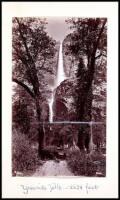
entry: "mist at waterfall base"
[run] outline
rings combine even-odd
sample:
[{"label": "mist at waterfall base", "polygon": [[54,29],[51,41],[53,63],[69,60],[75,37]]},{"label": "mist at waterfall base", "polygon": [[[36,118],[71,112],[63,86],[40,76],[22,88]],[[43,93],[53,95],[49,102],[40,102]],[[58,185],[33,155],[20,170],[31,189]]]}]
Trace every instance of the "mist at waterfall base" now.
[{"label": "mist at waterfall base", "polygon": [[62,42],[60,42],[59,54],[58,67],[57,72],[57,76],[55,82],[53,86],[51,86],[51,93],[52,91],[51,98],[49,100],[49,122],[53,122],[53,110],[54,96],[55,89],[63,82],[66,78],[64,70],[63,61],[62,44]]}]

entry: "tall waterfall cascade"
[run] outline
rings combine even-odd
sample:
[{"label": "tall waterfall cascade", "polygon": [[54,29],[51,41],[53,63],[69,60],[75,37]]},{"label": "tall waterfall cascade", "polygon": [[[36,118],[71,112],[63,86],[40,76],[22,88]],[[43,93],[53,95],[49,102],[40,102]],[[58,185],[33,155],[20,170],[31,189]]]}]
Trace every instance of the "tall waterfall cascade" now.
[{"label": "tall waterfall cascade", "polygon": [[51,98],[49,100],[49,122],[53,122],[53,109],[54,95],[54,89],[58,87],[59,86],[61,82],[63,82],[66,78],[64,70],[63,61],[62,44],[62,42],[60,43],[59,54],[58,67],[57,72],[57,76],[55,84],[52,88],[51,86],[52,93]]},{"label": "tall waterfall cascade", "polygon": [[60,43],[59,56],[58,67],[57,78],[56,87],[60,85],[60,83],[64,81],[66,78],[64,70],[63,62],[63,58],[62,47],[62,43]]},{"label": "tall waterfall cascade", "polygon": [[52,93],[49,103],[49,122],[53,122],[53,107],[54,97],[54,93],[53,95],[54,88],[52,88]]}]

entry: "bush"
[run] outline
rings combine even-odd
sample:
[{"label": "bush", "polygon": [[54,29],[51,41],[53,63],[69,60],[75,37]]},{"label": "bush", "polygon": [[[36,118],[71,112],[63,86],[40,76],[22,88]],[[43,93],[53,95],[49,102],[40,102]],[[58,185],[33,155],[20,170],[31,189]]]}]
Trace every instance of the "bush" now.
[{"label": "bush", "polygon": [[68,165],[71,169],[74,174],[76,175],[91,176],[95,176],[97,168],[97,167],[93,162],[86,154],[81,152],[77,150],[76,152],[75,150],[68,153],[70,154],[67,155],[67,159]]},{"label": "bush", "polygon": [[39,159],[37,155],[37,150],[32,148],[31,149],[31,144],[28,139],[26,135],[22,134],[19,131],[19,135],[17,132],[13,131],[12,144],[12,167],[13,175],[16,171],[20,172],[24,172],[23,173],[27,171],[28,170],[35,170],[37,165],[39,164]]},{"label": "bush", "polygon": [[106,158],[101,152],[93,151],[89,154],[86,154],[82,152],[80,152],[80,150],[73,149],[75,150],[68,151],[67,154],[67,159],[68,165],[71,169],[74,174],[78,176],[80,175],[87,176],[100,176],[104,177],[106,174]]},{"label": "bush", "polygon": [[52,159],[52,160],[57,158],[58,156],[58,151],[56,146],[52,146],[48,145],[50,146],[46,146],[44,150],[43,148],[41,155],[41,159],[44,159],[42,160],[47,159]]},{"label": "bush", "polygon": [[104,157],[102,153],[94,150],[90,153],[90,158],[94,161],[100,161],[104,159]]},{"label": "bush", "polygon": [[57,151],[57,147],[53,145],[48,145],[50,146],[46,146],[45,149],[48,150],[48,151],[53,153]]},{"label": "bush", "polygon": [[101,152],[95,151],[93,151],[90,155],[90,157],[94,163],[97,163],[97,171],[100,172],[101,172],[102,176],[105,176],[106,174],[106,156],[104,156]]}]

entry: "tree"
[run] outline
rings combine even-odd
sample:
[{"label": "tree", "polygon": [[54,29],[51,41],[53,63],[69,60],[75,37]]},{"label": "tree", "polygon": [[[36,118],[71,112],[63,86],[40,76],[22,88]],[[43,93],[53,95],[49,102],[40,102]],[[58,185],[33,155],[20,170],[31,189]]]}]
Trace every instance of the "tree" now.
[{"label": "tree", "polygon": [[[28,139],[29,140],[35,142],[33,141],[38,141],[37,126],[36,122],[37,120],[36,112],[36,108],[34,100],[30,95],[24,88],[19,85],[14,83],[13,88],[13,92],[14,92],[12,96],[12,118],[13,132],[15,132],[14,129],[19,133],[20,133],[25,134]],[[20,138],[22,136],[19,134]]]},{"label": "tree", "polygon": [[38,18],[13,18],[13,28],[12,32],[13,36],[12,43],[13,51],[12,55],[13,61],[13,75],[12,80],[25,89],[34,100],[36,106],[36,110],[38,123],[39,147],[39,156],[41,153],[41,151],[44,147],[44,136],[43,125],[39,123],[42,121],[41,117],[42,110],[41,106],[44,99],[41,91],[42,85],[42,75],[41,70],[45,71],[46,70],[50,70],[45,68],[45,63],[49,59],[53,57],[55,53],[55,46],[56,42],[51,38],[48,36],[45,30],[46,21],[42,19],[42,20]]},{"label": "tree", "polygon": [[[77,76],[78,78],[78,91],[76,91],[78,95],[77,98],[77,102],[78,120],[81,121],[91,121],[91,117],[92,97],[92,86],[96,69],[96,66],[97,60],[101,59],[102,57],[106,57],[106,48],[107,42],[106,31],[107,27],[106,26],[107,19],[105,18],[71,18],[66,21],[70,24],[70,28],[74,31],[73,32],[71,36],[72,39],[70,45],[69,44],[69,49],[74,56],[76,56],[77,60],[79,61],[78,68]],[[79,148],[83,150],[84,148],[85,143],[85,138],[83,142],[83,135],[85,134],[82,127],[78,135],[78,144]],[[87,137],[88,137],[90,135],[86,133]],[[86,138],[86,140],[88,140],[89,142],[88,138]],[[86,60],[87,66],[85,63]]]},{"label": "tree", "polygon": [[18,100],[14,102],[12,110],[13,111],[12,114],[13,118],[12,116],[13,123],[15,124],[14,128],[15,126],[20,128],[21,132],[25,134],[28,134],[30,127],[30,119],[28,113],[27,106],[26,102],[22,99],[19,98]]}]

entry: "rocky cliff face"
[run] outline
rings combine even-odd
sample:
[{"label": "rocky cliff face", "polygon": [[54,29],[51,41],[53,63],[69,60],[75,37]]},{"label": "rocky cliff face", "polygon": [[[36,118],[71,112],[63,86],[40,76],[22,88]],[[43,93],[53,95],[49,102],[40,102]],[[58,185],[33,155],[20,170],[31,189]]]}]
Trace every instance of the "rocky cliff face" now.
[{"label": "rocky cliff face", "polygon": [[76,84],[77,86],[77,81],[75,79],[71,78],[72,79],[68,79],[64,81],[56,88],[54,102],[53,108],[54,112],[54,121],[71,121],[75,120],[76,116],[76,111],[74,99]]},{"label": "rocky cliff face", "polygon": [[[76,98],[78,98],[78,86],[77,79],[73,78],[69,78],[61,83],[60,86],[58,86],[54,92],[55,92],[53,108],[54,112],[54,116],[53,121],[79,121],[77,118],[77,111]],[[101,84],[98,88],[94,87],[94,91],[89,91],[85,107],[85,116],[84,121],[91,121],[90,117],[91,107],[91,103],[92,105],[92,120],[95,121],[100,121],[104,122],[105,118],[106,109],[105,94],[106,96],[105,89],[106,88],[100,88]],[[81,99],[82,97],[85,94],[81,94]],[[92,100],[92,96],[93,94],[93,98]],[[80,98],[80,93],[79,96]]]},{"label": "rocky cliff face", "polygon": [[66,37],[63,42],[63,52],[64,68],[65,72],[67,77],[76,78],[76,74],[77,70],[78,62],[75,57],[75,55],[74,57],[68,49],[69,44],[70,45],[71,38],[71,34],[70,34],[67,36]]},{"label": "rocky cliff face", "polygon": [[[69,78],[61,83],[60,86],[57,87],[55,93],[54,104],[53,108],[54,112],[54,121],[79,121],[78,117],[77,119],[77,114],[78,110],[77,109],[76,100],[78,97],[78,95],[80,99],[81,98],[85,95],[84,94],[82,95],[81,93],[81,97],[79,96],[80,94],[78,94],[79,89],[78,86],[78,79],[76,78]],[[91,90],[88,95],[87,100],[85,104],[85,116],[84,121],[90,121],[90,114],[89,114],[91,106]],[[82,88],[82,83],[81,86]]]}]

